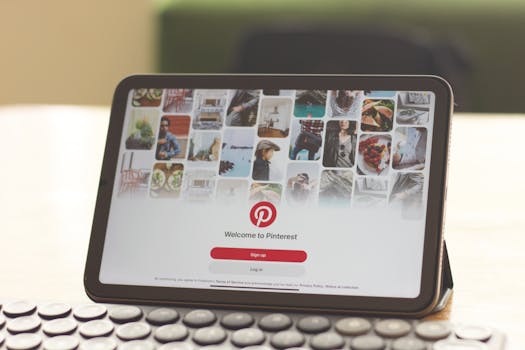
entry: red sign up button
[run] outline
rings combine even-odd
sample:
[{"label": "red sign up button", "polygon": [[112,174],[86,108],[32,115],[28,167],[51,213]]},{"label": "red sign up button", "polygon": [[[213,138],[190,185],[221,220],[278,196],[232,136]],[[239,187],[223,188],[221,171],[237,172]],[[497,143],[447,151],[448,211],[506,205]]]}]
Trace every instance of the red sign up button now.
[{"label": "red sign up button", "polygon": [[285,250],[263,249],[239,248],[216,247],[211,250],[210,254],[213,259],[228,260],[240,260],[261,261],[284,262],[304,262],[307,258],[307,254],[305,251],[295,250]]}]

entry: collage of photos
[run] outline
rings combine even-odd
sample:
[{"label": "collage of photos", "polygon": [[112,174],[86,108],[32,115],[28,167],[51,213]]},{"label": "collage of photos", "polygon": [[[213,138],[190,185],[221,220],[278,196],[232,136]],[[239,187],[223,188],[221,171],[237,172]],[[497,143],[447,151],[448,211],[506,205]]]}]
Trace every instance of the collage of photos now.
[{"label": "collage of photos", "polygon": [[117,197],[150,198],[180,198],[186,200],[215,200],[226,204],[265,201],[293,206],[310,205],[348,207],[378,207],[387,205],[399,209],[405,218],[416,219],[422,212],[417,210],[422,205],[433,112],[433,95],[427,92],[338,90],[205,90],[181,89],[136,89],[131,92],[123,138],[124,151],[121,155],[120,174]]}]

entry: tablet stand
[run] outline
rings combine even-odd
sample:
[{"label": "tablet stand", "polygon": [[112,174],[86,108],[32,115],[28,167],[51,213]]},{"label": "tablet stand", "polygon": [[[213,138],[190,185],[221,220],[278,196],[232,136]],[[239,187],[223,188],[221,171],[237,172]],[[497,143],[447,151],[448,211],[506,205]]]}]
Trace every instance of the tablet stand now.
[{"label": "tablet stand", "polygon": [[444,242],[443,252],[442,271],[441,280],[442,278],[439,300],[435,307],[431,313],[435,313],[440,311],[445,308],[452,294],[453,286],[453,280],[449,260],[447,249],[446,242]]}]

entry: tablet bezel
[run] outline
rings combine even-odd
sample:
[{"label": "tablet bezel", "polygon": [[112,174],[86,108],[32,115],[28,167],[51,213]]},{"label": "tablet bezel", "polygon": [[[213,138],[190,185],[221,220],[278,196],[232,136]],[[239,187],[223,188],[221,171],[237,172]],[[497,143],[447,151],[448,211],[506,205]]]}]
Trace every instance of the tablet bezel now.
[{"label": "tablet bezel", "polygon": [[[452,90],[446,81],[436,76],[346,75],[179,75],[136,75],[125,78],[117,87],[114,95],[104,156],[84,276],[84,286],[89,297],[96,301],[107,302],[125,302],[164,304],[203,305],[222,307],[307,310],[329,312],[353,312],[369,314],[392,314],[416,316],[428,313],[438,301],[441,278],[441,266],[443,247],[443,223],[446,188],[446,174],[450,118],[452,113],[453,99]],[[110,206],[129,91],[136,88],[173,88],[178,87],[201,89],[337,89],[419,91],[432,91],[435,95],[435,102],[428,199],[420,294],[415,298],[396,298],[306,294],[163,287],[156,287],[104,284],[99,281],[100,269]]]}]

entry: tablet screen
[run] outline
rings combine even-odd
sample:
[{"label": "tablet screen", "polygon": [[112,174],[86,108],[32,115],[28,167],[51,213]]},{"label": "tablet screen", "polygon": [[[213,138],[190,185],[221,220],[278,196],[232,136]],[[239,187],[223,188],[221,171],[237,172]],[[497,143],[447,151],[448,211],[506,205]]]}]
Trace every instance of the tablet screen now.
[{"label": "tablet screen", "polygon": [[358,296],[416,298],[420,293],[435,96],[432,92],[417,91],[299,90],[231,90],[174,88],[170,89],[134,89],[129,91],[99,277],[104,284],[316,294]]}]

